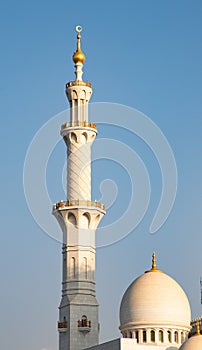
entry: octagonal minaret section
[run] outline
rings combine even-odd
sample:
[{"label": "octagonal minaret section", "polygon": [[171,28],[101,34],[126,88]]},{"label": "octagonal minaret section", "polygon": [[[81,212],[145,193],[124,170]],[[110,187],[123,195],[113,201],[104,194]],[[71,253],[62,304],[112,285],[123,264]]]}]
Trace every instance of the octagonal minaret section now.
[{"label": "octagonal minaret section", "polygon": [[66,84],[66,93],[70,106],[70,121],[61,126],[61,134],[67,147],[67,198],[53,205],[53,214],[56,218],[63,232],[63,252],[62,298],[59,308],[59,320],[58,324],[59,338],[59,350],[81,350],[98,344],[99,338],[98,303],[96,299],[95,280],[95,235],[96,229],[100,221],[105,214],[105,206],[97,201],[92,201],[91,194],[91,148],[97,134],[96,125],[88,121],[88,106],[92,93],[92,85],[88,82],[82,80],[82,70],[85,56],[81,49],[81,27],[77,26],[77,49],[73,56],[76,77],[75,81],[71,81]]}]

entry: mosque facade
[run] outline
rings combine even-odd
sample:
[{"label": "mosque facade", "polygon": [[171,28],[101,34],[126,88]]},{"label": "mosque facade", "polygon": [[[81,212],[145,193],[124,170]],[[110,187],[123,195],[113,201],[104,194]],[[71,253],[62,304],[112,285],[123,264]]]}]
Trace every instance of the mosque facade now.
[{"label": "mosque facade", "polygon": [[92,84],[82,80],[83,68],[85,56],[81,48],[81,27],[77,25],[77,48],[73,56],[73,61],[75,65],[75,81],[71,81],[66,84],[66,93],[70,106],[70,122],[61,125],[61,135],[67,147],[67,198],[53,205],[52,212],[60,225],[63,235],[62,257],[63,261],[62,284],[62,296],[59,308],[59,320],[58,324],[59,342],[59,350],[81,350],[85,349],[100,350],[202,350],[202,337],[200,330],[202,326],[202,318],[191,321],[191,313],[189,301],[181,286],[172,278],[158,268],[156,261],[156,254],[153,252],[151,268],[135,279],[125,292],[120,305],[120,338],[99,345],[99,332],[98,303],[96,298],[95,281],[95,260],[96,256],[95,241],[95,234],[97,226],[106,212],[104,204],[91,199],[91,148],[97,134],[96,125],[88,120],[88,106],[92,93]]}]

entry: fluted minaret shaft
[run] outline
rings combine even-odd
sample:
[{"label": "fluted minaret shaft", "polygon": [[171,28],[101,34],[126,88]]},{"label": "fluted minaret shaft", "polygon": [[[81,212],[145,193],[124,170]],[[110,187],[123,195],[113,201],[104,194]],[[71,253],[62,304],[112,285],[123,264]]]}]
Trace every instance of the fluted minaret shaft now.
[{"label": "fluted minaret shaft", "polygon": [[[83,130],[73,130],[69,135],[68,152],[67,187],[67,198],[70,200],[76,199],[83,200],[91,200],[91,147],[93,140],[95,136],[95,132],[90,130],[83,132]],[[90,141],[86,140],[91,137]]]}]

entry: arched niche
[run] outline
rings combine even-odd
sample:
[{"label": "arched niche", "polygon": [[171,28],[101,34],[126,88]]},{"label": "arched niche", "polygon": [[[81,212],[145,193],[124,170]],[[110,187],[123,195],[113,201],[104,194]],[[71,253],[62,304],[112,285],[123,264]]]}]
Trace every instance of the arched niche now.
[{"label": "arched niche", "polygon": [[76,226],[76,219],[75,215],[71,212],[69,212],[68,215],[68,222],[75,226]]},{"label": "arched niche", "polygon": [[89,228],[90,224],[90,214],[86,212],[86,213],[83,214],[80,219],[80,223],[82,228],[87,229]]},{"label": "arched niche", "polygon": [[69,136],[71,142],[73,143],[77,143],[77,135],[73,132],[71,132]]}]

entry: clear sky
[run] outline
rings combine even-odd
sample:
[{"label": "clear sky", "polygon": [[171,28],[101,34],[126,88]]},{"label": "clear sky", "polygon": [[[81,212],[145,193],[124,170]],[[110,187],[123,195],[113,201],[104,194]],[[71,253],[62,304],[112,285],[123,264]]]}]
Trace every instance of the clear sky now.
[{"label": "clear sky", "polygon": [[[176,200],[172,211],[167,221],[156,234],[150,235],[149,228],[161,194],[161,179],[159,167],[152,153],[143,141],[116,128],[100,125],[99,137],[113,138],[126,143],[138,153],[147,168],[151,183],[151,199],[147,213],[137,229],[115,244],[97,250],[97,296],[100,306],[101,341],[119,337],[118,327],[119,323],[118,314],[121,297],[129,284],[149,267],[153,250],[157,252],[159,266],[181,284],[189,297],[193,318],[202,315],[199,281],[202,271],[202,168],[201,161],[202,139],[201,123],[202,111],[202,25],[202,2],[188,0],[88,1],[14,1],[1,1],[0,9],[1,49],[0,61],[1,93],[1,206],[0,267],[1,279],[0,298],[1,302],[0,323],[0,347],[5,350],[56,350],[58,346],[56,326],[61,285],[61,244],[44,233],[35,222],[26,204],[23,188],[23,164],[28,147],[37,130],[51,118],[68,107],[64,92],[65,82],[74,79],[74,69],[71,57],[76,45],[74,28],[78,24],[83,26],[82,43],[87,59],[85,66],[85,78],[93,83],[94,94],[91,102],[109,102],[123,104],[140,110],[154,121],[162,131],[172,147],[177,165],[179,180]],[[98,194],[100,181],[113,176],[118,188],[118,195],[105,220],[112,222],[124,211],[130,198],[129,178],[120,165],[108,160],[103,160],[94,164],[93,194]],[[53,203],[61,198],[61,172],[65,158],[65,147],[61,141],[53,153],[48,166],[47,187]]]}]

